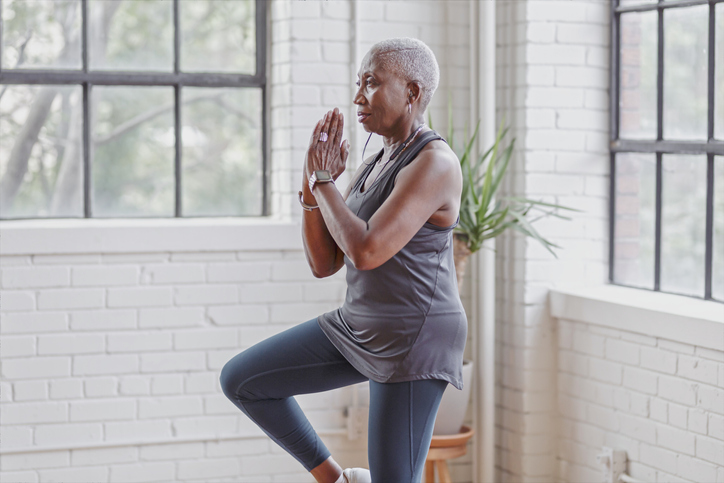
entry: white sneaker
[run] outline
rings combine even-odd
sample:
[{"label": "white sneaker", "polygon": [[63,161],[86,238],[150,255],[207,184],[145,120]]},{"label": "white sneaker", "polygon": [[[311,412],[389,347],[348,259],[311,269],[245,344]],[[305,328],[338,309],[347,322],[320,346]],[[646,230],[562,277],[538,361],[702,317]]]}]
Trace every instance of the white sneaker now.
[{"label": "white sneaker", "polygon": [[372,483],[370,471],[365,468],[349,468],[343,470],[342,479],[342,483]]}]

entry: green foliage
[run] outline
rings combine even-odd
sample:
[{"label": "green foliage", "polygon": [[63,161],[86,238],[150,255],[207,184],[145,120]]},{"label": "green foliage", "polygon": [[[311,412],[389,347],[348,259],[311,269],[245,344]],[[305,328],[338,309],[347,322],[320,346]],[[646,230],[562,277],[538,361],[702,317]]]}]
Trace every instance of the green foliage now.
[{"label": "green foliage", "polygon": [[[571,219],[556,213],[557,209],[580,211],[569,207],[518,197],[495,197],[496,193],[505,175],[514,149],[515,139],[504,145],[504,139],[509,129],[501,121],[494,144],[482,154],[476,156],[473,149],[479,128],[479,121],[471,137],[464,141],[462,148],[457,148],[454,144],[454,132],[451,103],[448,112],[448,142],[459,158],[463,176],[463,186],[460,209],[460,221],[454,232],[466,242],[469,250],[473,253],[479,250],[486,239],[493,238],[510,228],[533,238],[539,242],[557,258],[551,247],[561,247],[541,237],[532,225],[536,220],[549,215],[564,219]],[[533,213],[542,212],[538,217],[533,218]],[[432,128],[432,118],[428,123]]]}]

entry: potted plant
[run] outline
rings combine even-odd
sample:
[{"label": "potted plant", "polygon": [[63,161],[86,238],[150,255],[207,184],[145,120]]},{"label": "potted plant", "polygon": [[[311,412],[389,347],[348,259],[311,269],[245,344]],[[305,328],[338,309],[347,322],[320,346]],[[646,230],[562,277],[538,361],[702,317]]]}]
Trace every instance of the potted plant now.
[{"label": "potted plant", "polygon": [[[518,197],[495,197],[507,170],[515,142],[514,138],[504,147],[503,143],[508,130],[501,121],[494,144],[481,155],[474,155],[472,151],[479,127],[479,121],[472,136],[464,142],[462,149],[455,149],[453,132],[452,110],[449,106],[449,127],[447,141],[459,158],[463,176],[463,187],[459,214],[461,219],[453,234],[455,266],[459,290],[462,286],[465,269],[470,255],[481,249],[485,240],[496,237],[511,228],[533,238],[539,242],[557,258],[551,247],[561,247],[541,237],[531,224],[548,215],[570,220],[554,210],[559,209],[581,211],[569,207]],[[444,391],[433,433],[437,435],[455,434],[459,431],[466,413],[472,376],[472,361],[464,361],[463,368],[464,391]],[[429,123],[432,128],[432,121],[429,117]]]}]

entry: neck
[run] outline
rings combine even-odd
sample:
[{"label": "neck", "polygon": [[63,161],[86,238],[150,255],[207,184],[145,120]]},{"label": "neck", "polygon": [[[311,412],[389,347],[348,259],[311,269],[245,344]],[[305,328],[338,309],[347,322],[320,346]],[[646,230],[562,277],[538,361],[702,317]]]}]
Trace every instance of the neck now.
[{"label": "neck", "polygon": [[383,142],[385,149],[385,151],[391,153],[401,144],[424,123],[422,116],[418,116],[399,123],[399,127],[389,134],[383,135]]}]

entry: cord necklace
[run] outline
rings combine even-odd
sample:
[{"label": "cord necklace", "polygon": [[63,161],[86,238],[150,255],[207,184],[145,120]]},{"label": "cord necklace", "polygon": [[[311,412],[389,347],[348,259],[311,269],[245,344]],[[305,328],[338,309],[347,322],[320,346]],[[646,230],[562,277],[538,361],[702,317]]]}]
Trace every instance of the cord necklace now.
[{"label": "cord necklace", "polygon": [[[408,147],[416,137],[426,124],[422,123],[416,130],[415,132],[411,134],[395,152],[391,155],[389,159],[382,164],[380,170],[372,182],[365,191],[365,195],[368,190],[376,181],[380,176],[384,170],[387,165],[392,161]],[[362,186],[364,188],[364,182]]]}]

